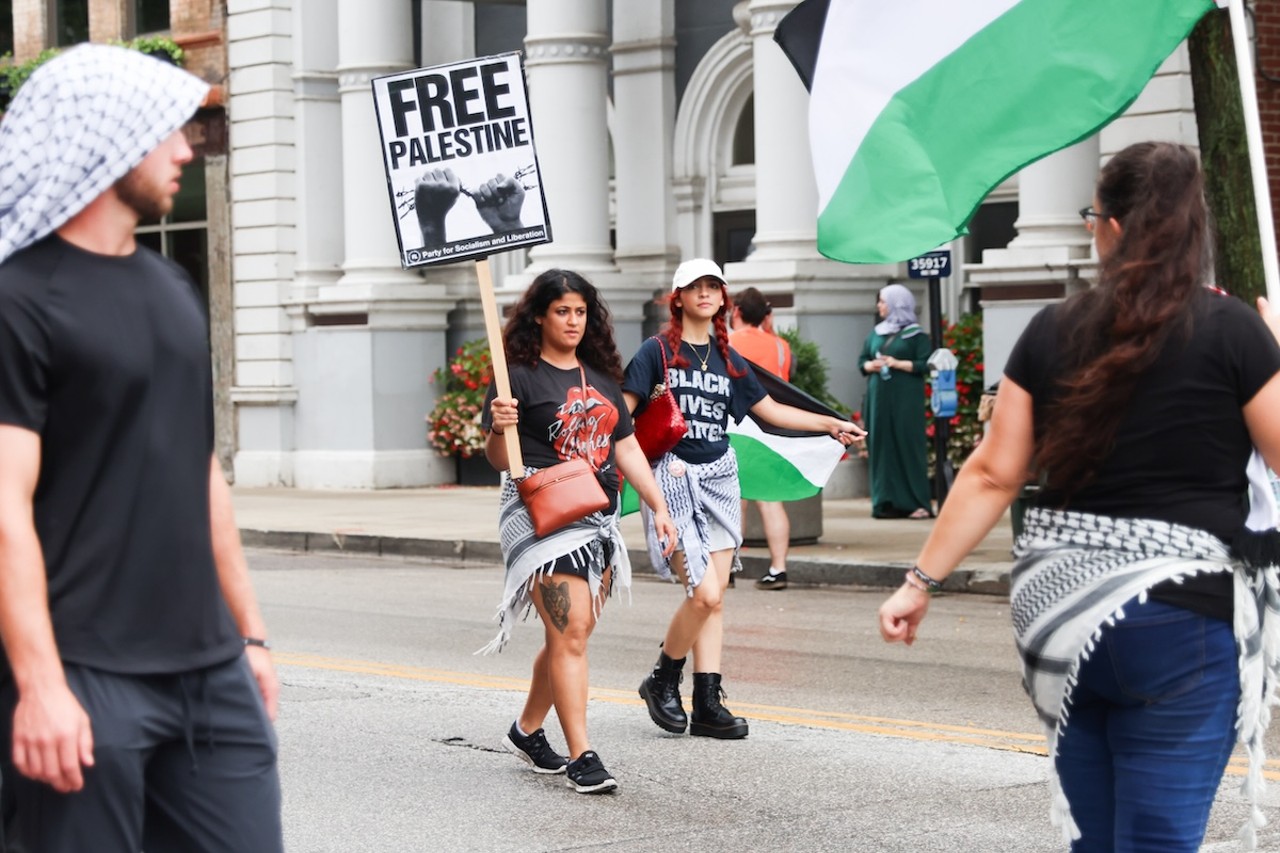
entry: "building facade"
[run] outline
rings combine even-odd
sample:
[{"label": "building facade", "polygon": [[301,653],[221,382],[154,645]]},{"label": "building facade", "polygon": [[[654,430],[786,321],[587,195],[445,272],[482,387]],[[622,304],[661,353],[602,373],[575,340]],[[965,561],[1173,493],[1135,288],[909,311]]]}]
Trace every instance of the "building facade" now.
[{"label": "building facade", "polygon": [[[510,304],[539,270],[565,266],[589,276],[610,302],[624,359],[660,321],[654,301],[681,259],[707,255],[724,264],[732,287],[758,286],[775,304],[777,321],[821,345],[835,396],[857,406],[864,388],[853,359],[874,321],[875,293],[888,282],[912,285],[925,311],[925,290],[907,278],[905,265],[853,266],[824,260],[814,250],[816,195],[808,154],[807,94],[771,36],[795,0],[44,0],[0,0],[0,52],[10,43],[19,61],[57,44],[162,31],[189,50],[188,68],[220,87],[192,132],[202,151],[185,219],[150,224],[147,240],[187,262],[209,296],[219,401],[219,450],[239,484],[334,488],[384,488],[453,482],[454,466],[429,448],[424,417],[435,401],[429,377],[462,342],[484,335],[473,263],[403,270],[400,266],[370,90],[372,77],[511,49],[523,51],[543,184],[555,242],[491,256],[500,304]],[[987,379],[993,382],[1025,321],[1041,306],[1086,285],[1094,270],[1089,239],[1075,212],[1089,200],[1099,163],[1131,141],[1154,138],[1196,144],[1196,131],[1186,47],[1172,55],[1129,111],[1094,137],[1034,164],[995,189],[971,223],[969,236],[951,243],[955,273],[942,289],[943,314],[984,311]],[[1261,3],[1256,23],[1259,94],[1266,124],[1273,191],[1280,186],[1280,11]]]}]

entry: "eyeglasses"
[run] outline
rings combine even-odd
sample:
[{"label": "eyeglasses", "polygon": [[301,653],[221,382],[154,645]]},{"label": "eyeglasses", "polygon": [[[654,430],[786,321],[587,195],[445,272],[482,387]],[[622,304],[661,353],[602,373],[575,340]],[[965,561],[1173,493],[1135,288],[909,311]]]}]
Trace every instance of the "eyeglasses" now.
[{"label": "eyeglasses", "polygon": [[1102,219],[1108,219],[1112,218],[1109,214],[1093,209],[1092,206],[1087,206],[1080,209],[1078,212],[1084,222],[1087,229],[1093,231],[1096,225],[1097,220]]}]

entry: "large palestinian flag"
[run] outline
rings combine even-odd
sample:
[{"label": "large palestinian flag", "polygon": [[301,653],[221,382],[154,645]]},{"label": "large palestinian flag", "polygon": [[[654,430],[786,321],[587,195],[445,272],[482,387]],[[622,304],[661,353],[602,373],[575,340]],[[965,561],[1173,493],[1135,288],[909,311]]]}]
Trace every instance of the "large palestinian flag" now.
[{"label": "large palestinian flag", "polygon": [[819,199],[817,249],[830,258],[850,262],[898,262],[921,254],[965,232],[967,222],[993,187],[1031,162],[1091,135],[1129,107],[1161,64],[1214,4],[1213,0],[804,0],[779,23],[774,34],[810,91],[810,141]]},{"label": "large palestinian flag", "polygon": [[[826,433],[819,434],[782,429],[760,421],[749,415],[744,421],[729,426],[730,442],[738,457],[742,498],[754,500],[789,501],[816,495],[825,485],[845,451],[845,447]],[[774,401],[844,419],[848,416],[838,413],[798,388],[748,361],[757,378]],[[622,514],[639,510],[639,499],[628,484],[623,490]]]}]

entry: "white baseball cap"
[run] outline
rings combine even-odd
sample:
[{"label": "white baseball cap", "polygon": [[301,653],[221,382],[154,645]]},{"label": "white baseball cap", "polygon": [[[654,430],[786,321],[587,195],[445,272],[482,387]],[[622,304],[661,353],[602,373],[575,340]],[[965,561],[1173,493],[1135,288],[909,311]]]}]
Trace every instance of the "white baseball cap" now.
[{"label": "white baseball cap", "polygon": [[695,282],[702,277],[712,277],[727,285],[724,275],[719,265],[712,260],[704,258],[694,258],[680,264],[673,275],[672,288],[673,293]]}]

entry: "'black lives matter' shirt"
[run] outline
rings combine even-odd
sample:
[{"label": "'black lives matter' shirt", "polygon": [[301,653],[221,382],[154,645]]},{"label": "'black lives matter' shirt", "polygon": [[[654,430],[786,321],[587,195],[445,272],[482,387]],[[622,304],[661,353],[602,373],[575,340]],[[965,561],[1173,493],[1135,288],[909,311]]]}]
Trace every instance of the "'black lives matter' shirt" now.
[{"label": "'black lives matter' shirt", "polygon": [[0,423],[34,431],[41,438],[41,465],[34,500],[35,524],[46,564],[49,606],[60,657],[67,662],[130,675],[174,673],[225,662],[244,649],[219,587],[212,553],[209,499],[210,464],[213,446],[212,383],[206,319],[193,284],[181,268],[143,246],[127,257],[97,255],[78,248],[53,235],[17,253],[0,266]]},{"label": "'black lives matter' shirt", "polygon": [[[530,467],[542,469],[576,457],[588,459],[597,469],[597,476],[611,501],[610,512],[616,507],[620,480],[615,463],[615,443],[633,434],[633,423],[617,383],[607,375],[583,364],[588,386],[584,392],[579,368],[562,369],[540,360],[535,367],[519,364],[510,364],[510,380],[513,396],[518,402],[518,430],[523,461]],[[487,431],[492,425],[490,406],[496,395],[496,386],[491,383],[485,400],[482,424]]]},{"label": "'black lives matter' shirt", "polygon": [[[673,450],[676,456],[692,464],[702,464],[716,460],[727,451],[729,444],[727,428],[730,417],[735,422],[741,421],[752,407],[767,395],[744,359],[730,347],[729,354],[734,365],[743,375],[733,378],[713,341],[696,349],[698,354],[707,356],[707,369],[702,370],[700,360],[693,359],[688,342],[682,342],[685,357],[691,362],[687,368],[674,367],[670,352],[666,380],[687,422],[688,431]],[[623,390],[641,398],[637,413],[643,411],[654,385],[661,380],[663,359],[658,339],[650,338],[643,343],[625,371]]]}]

